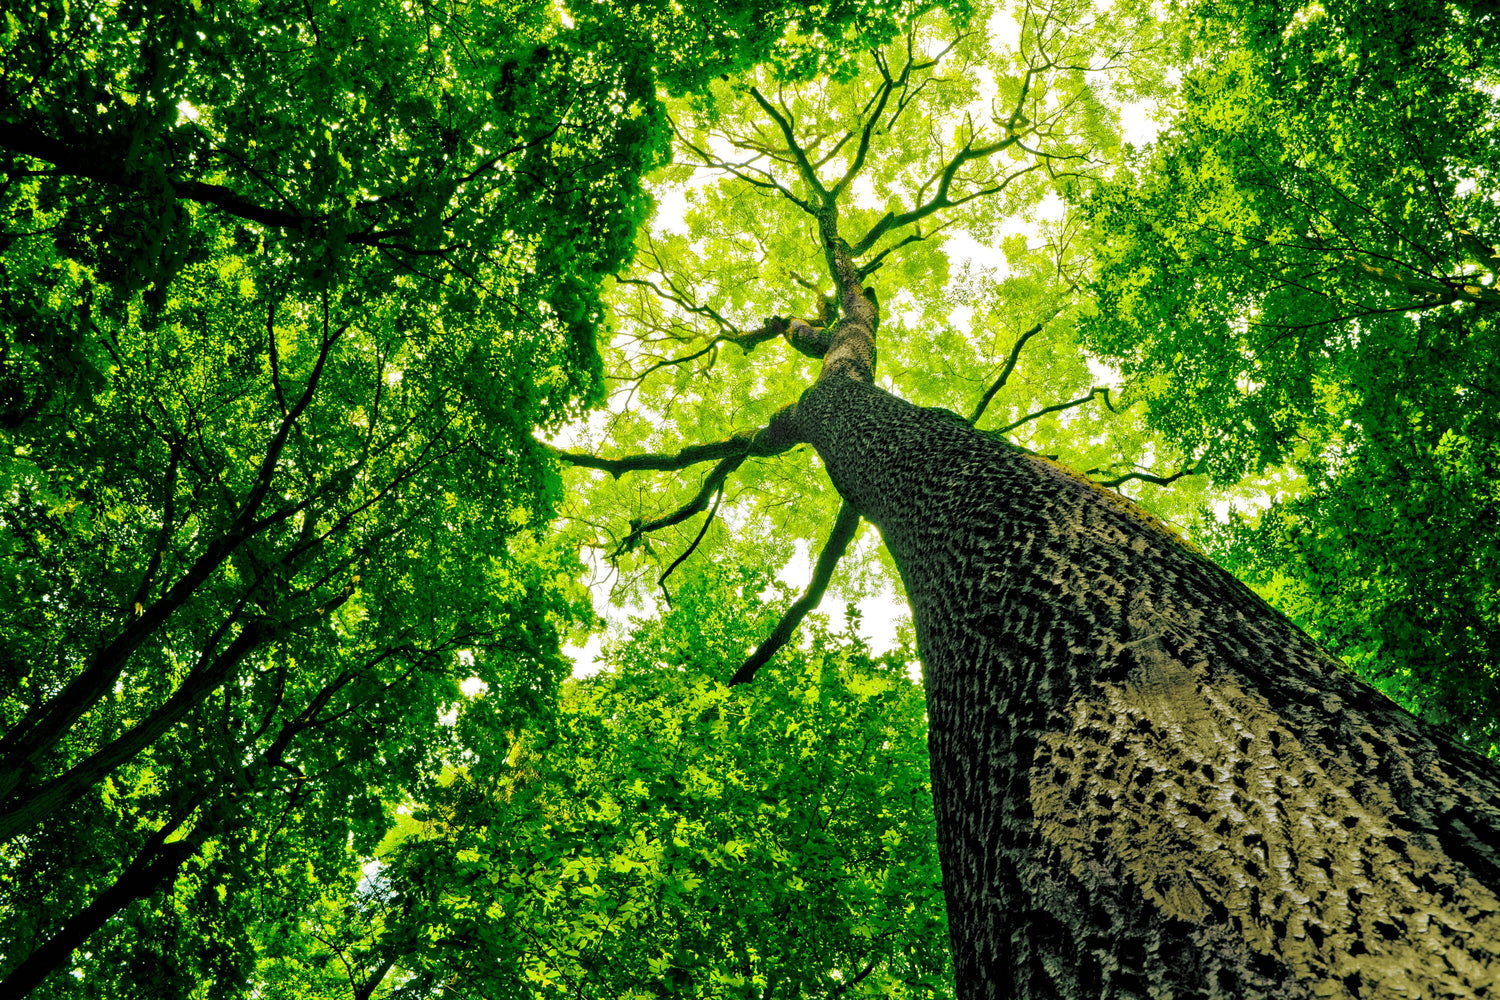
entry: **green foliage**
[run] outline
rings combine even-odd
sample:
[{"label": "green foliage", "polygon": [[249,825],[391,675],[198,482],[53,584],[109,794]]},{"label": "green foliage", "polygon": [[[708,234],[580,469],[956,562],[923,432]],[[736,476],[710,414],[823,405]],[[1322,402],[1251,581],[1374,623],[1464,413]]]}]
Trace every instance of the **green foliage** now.
[{"label": "green foliage", "polygon": [[1098,262],[1097,309],[1083,326],[1086,343],[1103,352],[1149,395],[1150,422],[1226,481],[1285,462],[1308,483],[1309,493],[1226,529],[1215,543],[1226,562],[1260,583],[1306,626],[1404,704],[1455,730],[1479,750],[1495,752],[1500,712],[1495,696],[1500,623],[1495,604],[1495,463],[1500,446],[1494,338],[1497,306],[1496,122],[1500,120],[1500,55],[1489,7],[1400,0],[1386,4],[1321,3],[1296,10],[1271,4],[1204,7],[1204,36],[1214,48],[1185,75],[1168,132],[1088,201]]},{"label": "green foliage", "polygon": [[[1232,518],[1204,543],[1221,564],[1254,585],[1278,607],[1341,655],[1359,674],[1423,718],[1446,727],[1477,752],[1500,756],[1500,691],[1494,668],[1499,653],[1500,591],[1495,574],[1500,548],[1494,525],[1500,513],[1500,453],[1491,416],[1482,438],[1466,438],[1447,430],[1437,442],[1425,446],[1408,438],[1365,439],[1332,483],[1274,505],[1257,520]],[[1461,420],[1454,423],[1472,430],[1475,421]]]},{"label": "green foliage", "polygon": [[[0,621],[4,668],[5,966],[8,971],[76,919],[99,925],[74,967],[91,989],[118,996],[137,980],[171,993],[199,982],[232,991],[254,965],[247,928],[308,895],[384,836],[391,803],[419,793],[460,749],[454,729],[440,724],[470,673],[503,693],[512,714],[543,708],[565,667],[558,635],[589,617],[571,557],[530,537],[548,518],[557,488],[528,435],[573,415],[597,392],[597,276],[618,264],[646,202],[634,178],[655,159],[654,92],[642,66],[557,41],[537,9],[499,20],[491,8],[444,10],[442,20],[367,8],[266,8],[260,21],[219,6],[128,12],[81,6],[36,8],[11,24],[4,55],[5,253],[0,278],[5,448],[0,460],[5,585]],[[191,857],[161,883],[133,875],[170,856],[181,841]],[[56,974],[44,990],[76,993],[75,979]]]},{"label": "green foliage", "polygon": [[[942,996],[951,990],[928,778],[922,691],[906,675],[908,651],[873,659],[855,636],[814,629],[805,646],[785,652],[761,683],[730,690],[719,681],[769,624],[772,610],[757,596],[768,580],[758,571],[739,569],[694,576],[662,619],[637,622],[631,638],[607,651],[605,672],[565,685],[556,722],[517,731],[508,755],[474,760],[423,814],[423,828],[389,852],[365,894],[385,894],[380,924],[386,938],[350,942],[342,962],[391,948],[401,957],[386,979],[389,994],[440,989],[451,996],[583,997]],[[265,968],[267,986],[290,982],[309,973],[306,959]],[[318,935],[352,938],[336,917]]]},{"label": "green foliage", "polygon": [[[910,649],[875,658],[854,634],[814,626],[749,688],[721,687],[792,596],[769,572],[826,535],[837,502],[808,451],[746,461],[726,486],[722,510],[667,587],[656,582],[705,525],[692,517],[618,555],[621,599],[669,592],[664,616],[638,619],[595,678],[568,682],[559,643],[593,624],[576,548],[614,552],[625,525],[678,510],[703,482],[569,472],[569,495],[532,432],[556,432],[617,390],[581,443],[610,453],[673,449],[757,430],[814,378],[817,363],[752,333],[770,315],[834,320],[819,225],[827,211],[880,296],[882,384],[965,421],[1004,372],[978,426],[1107,481],[1206,466],[1225,484],[1287,464],[1306,492],[1211,534],[1208,545],[1396,697],[1493,753],[1500,735],[1496,682],[1500,436],[1495,349],[1495,27],[1485,7],[1418,2],[1205,8],[1167,135],[1120,167],[1119,102],[1159,96],[1178,28],[1139,4],[718,3],[122,4],[87,0],[6,12],[0,59],[0,976],[61,941],[43,996],[238,995],[294,1000],[419,996],[940,996],[949,991],[919,688],[906,677]],[[894,586],[869,533],[834,582],[847,600]],[[1179,522],[1204,502],[1204,476],[1142,498]],[[643,230],[653,203],[640,178],[655,167],[654,191],[687,207],[680,223]],[[981,244],[1003,247],[1004,265],[959,262]]]},{"label": "green foliage", "polygon": [[11,171],[6,214],[33,222],[12,230],[53,231],[67,254],[95,270],[100,293],[121,305],[140,287],[151,304],[165,294],[171,275],[203,246],[188,204],[203,204],[256,225],[237,235],[243,247],[316,288],[335,281],[370,255],[390,269],[445,283],[463,279],[514,305],[541,300],[580,338],[575,363],[587,375],[593,279],[620,264],[647,203],[634,179],[660,157],[663,132],[650,69],[633,50],[611,48],[607,32],[561,30],[548,3],[482,4],[461,2],[433,4],[183,4],[161,9],[97,3],[36,6],[11,18],[0,78],[5,152],[49,161],[50,171]]},{"label": "green foliage", "polygon": [[[7,12],[0,33],[0,705],[0,976],[55,969],[42,995],[235,994],[273,963],[328,958],[304,920],[364,919],[381,904],[359,869],[411,802],[427,802],[456,765],[504,755],[550,711],[565,665],[558,644],[592,619],[568,538],[545,537],[560,485],[530,436],[580,416],[602,394],[600,281],[624,265],[650,203],[638,179],[665,156],[668,125],[657,95],[772,57],[781,74],[822,72],[911,13],[882,5],[846,4],[816,24],[801,4],[640,10],[591,5],[569,21],[553,3],[118,4],[86,1]],[[470,677],[489,693],[471,703],[459,691]]]},{"label": "green foliage", "polygon": [[777,0],[725,3],[714,0],[636,0],[570,3],[569,12],[579,25],[594,25],[624,35],[630,46],[647,52],[662,84],[675,96],[696,91],[715,76],[730,77],[760,65],[779,78],[802,81],[847,77],[855,73],[855,56],[888,41],[917,17],[939,6],[966,22],[972,9],[968,0],[940,4],[927,0],[870,3],[859,0],[827,0],[811,3],[787,3]]}]

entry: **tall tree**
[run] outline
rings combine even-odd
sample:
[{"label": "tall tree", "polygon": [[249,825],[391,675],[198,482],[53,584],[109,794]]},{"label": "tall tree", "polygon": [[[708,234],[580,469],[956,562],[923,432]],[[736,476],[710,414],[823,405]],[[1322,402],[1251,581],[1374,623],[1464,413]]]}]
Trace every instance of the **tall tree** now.
[{"label": "tall tree", "polygon": [[[246,925],[288,926],[382,838],[396,803],[421,797],[455,755],[496,752],[519,715],[544,708],[562,672],[558,636],[587,618],[572,557],[538,539],[556,500],[556,480],[529,435],[577,415],[599,392],[600,279],[623,263],[649,203],[638,181],[665,148],[658,84],[680,91],[761,57],[751,46],[798,29],[802,5],[767,3],[706,22],[692,3],[627,26],[603,6],[569,24],[554,3],[79,4],[8,9],[0,29],[0,434],[0,594],[0,992],[100,990],[235,990],[258,961]],[[851,3],[783,54],[785,68],[837,66],[846,28],[892,31],[905,8]],[[443,725],[471,675],[509,707],[487,728]]]},{"label": "tall tree", "polygon": [[[1500,970],[1500,776],[1486,760],[1455,745],[1360,682],[1252,592],[1120,495],[975,427],[995,393],[985,390],[970,414],[906,403],[881,386],[874,351],[879,324],[883,360],[933,354],[948,345],[909,319],[905,285],[888,277],[946,209],[1012,187],[1027,170],[1066,183],[1107,140],[1107,115],[1082,128],[1059,109],[1090,108],[1089,65],[1131,26],[1112,21],[1080,26],[1074,10],[1028,8],[1020,22],[1016,76],[998,79],[987,127],[961,112],[922,121],[932,163],[909,168],[898,125],[934,108],[942,77],[972,81],[982,70],[959,40],[944,71],[923,76],[943,28],[914,33],[867,64],[863,93],[824,96],[748,87],[739,96],[759,117],[703,141],[678,119],[681,149],[764,194],[753,215],[799,219],[771,224],[820,275],[794,277],[832,291],[822,318],[743,322],[745,306],[784,292],[762,280],[775,251],[746,211],[744,243],[759,255],[760,291],[722,263],[700,287],[667,264],[646,280],[669,306],[655,336],[670,342],[687,338],[671,325],[695,314],[715,325],[699,350],[649,361],[630,374],[670,372],[687,412],[718,389],[679,371],[777,341],[820,362],[796,400],[737,397],[717,409],[753,424],[717,443],[611,459],[565,451],[566,461],[619,476],[716,464],[677,509],[634,518],[617,549],[623,558],[699,513],[714,517],[717,496],[748,463],[811,444],[843,504],[808,596],[787,620],[814,602],[861,516],[878,526],[911,602],[926,681],[934,796],[958,994],[963,997],[1484,995]],[[733,679],[750,680],[787,630],[779,628]],[[872,166],[878,209],[860,204],[859,181]],[[1008,358],[994,384],[998,392],[1015,369]],[[911,182],[882,178],[906,167]],[[880,300],[868,286],[879,267]]]}]

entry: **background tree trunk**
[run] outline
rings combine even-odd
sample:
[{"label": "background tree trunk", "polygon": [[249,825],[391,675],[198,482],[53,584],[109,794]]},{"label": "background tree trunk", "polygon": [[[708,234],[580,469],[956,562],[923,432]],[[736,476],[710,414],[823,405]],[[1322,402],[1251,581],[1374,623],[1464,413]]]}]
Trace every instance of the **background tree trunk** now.
[{"label": "background tree trunk", "polygon": [[1455,746],[1355,678],[1252,592],[1121,498],[1043,460],[1010,449],[946,413],[913,407],[851,375],[826,370],[788,420],[821,456],[840,494],[880,528],[910,595],[926,680],[938,832],[959,998],[1186,997],[1488,997],[1500,992],[1500,775],[1487,761]]}]

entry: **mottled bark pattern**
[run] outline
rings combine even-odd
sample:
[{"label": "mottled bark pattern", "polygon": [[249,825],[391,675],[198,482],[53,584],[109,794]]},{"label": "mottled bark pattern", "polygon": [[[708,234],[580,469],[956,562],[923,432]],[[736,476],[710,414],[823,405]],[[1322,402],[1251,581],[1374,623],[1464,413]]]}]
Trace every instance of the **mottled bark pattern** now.
[{"label": "mottled bark pattern", "polygon": [[1500,996],[1500,781],[1489,763],[1455,748],[1350,675],[1245,587],[1095,486],[983,436],[950,415],[913,407],[866,383],[868,367],[824,372],[779,430],[814,444],[841,495],[879,527],[900,568],[912,604],[927,682],[938,829],[960,998],[1431,998]]}]

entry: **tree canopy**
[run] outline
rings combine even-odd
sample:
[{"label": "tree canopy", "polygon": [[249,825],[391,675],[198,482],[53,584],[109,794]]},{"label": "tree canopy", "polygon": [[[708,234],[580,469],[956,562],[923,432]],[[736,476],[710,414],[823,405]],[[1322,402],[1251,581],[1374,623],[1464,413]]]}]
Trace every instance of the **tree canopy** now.
[{"label": "tree canopy", "polygon": [[[0,62],[0,146],[4,159],[0,426],[4,426],[1,742],[5,990],[22,990],[70,964],[95,989],[117,979],[170,993],[243,987],[259,961],[247,927],[283,927],[383,838],[397,805],[422,798],[460,757],[504,753],[513,717],[544,710],[567,669],[559,637],[592,619],[567,544],[546,537],[558,479],[530,434],[577,416],[599,397],[600,278],[624,265],[649,203],[639,180],[666,152],[658,80],[680,89],[752,62],[754,44],[795,24],[799,5],[761,6],[747,35],[736,18],[680,34],[663,13],[657,45],[642,46],[603,8],[572,24],[551,4],[82,5],[7,11]],[[839,62],[845,24],[876,30],[900,13],[849,4],[830,21],[831,33],[793,46],[809,70]],[[467,678],[496,692],[488,726],[450,725]]]},{"label": "tree canopy", "polygon": [[[1480,3],[1203,4],[1170,18],[1140,3],[344,3],[225,5],[41,4],[6,14],[0,57],[0,846],[0,983],[44,995],[477,996],[922,996],[950,992],[920,697],[910,634],[875,652],[857,635],[855,601],[902,592],[888,553],[828,486],[811,451],[773,445],[774,418],[812,381],[826,332],[850,309],[834,282],[842,266],[877,293],[884,387],[1119,492],[1212,554],[1398,701],[1485,754],[1500,754],[1497,287],[1495,14]],[[571,681],[563,645],[601,627],[585,583],[623,607],[595,677]],[[1150,143],[1128,144],[1121,117],[1149,107],[1163,128]],[[847,626],[806,617],[829,590],[850,608]],[[799,561],[812,569],[806,588],[776,582]]]},{"label": "tree canopy", "polygon": [[1151,424],[1194,453],[1223,481],[1285,463],[1306,485],[1257,517],[1232,519],[1210,536],[1213,551],[1395,698],[1492,755],[1500,745],[1494,521],[1499,433],[1495,355],[1497,219],[1493,179],[1500,63],[1492,40],[1495,14],[1484,5],[1403,3],[1206,9],[1207,57],[1185,71],[1169,130],[1087,203],[1098,245],[1097,305],[1084,338],[1150,394]]}]

